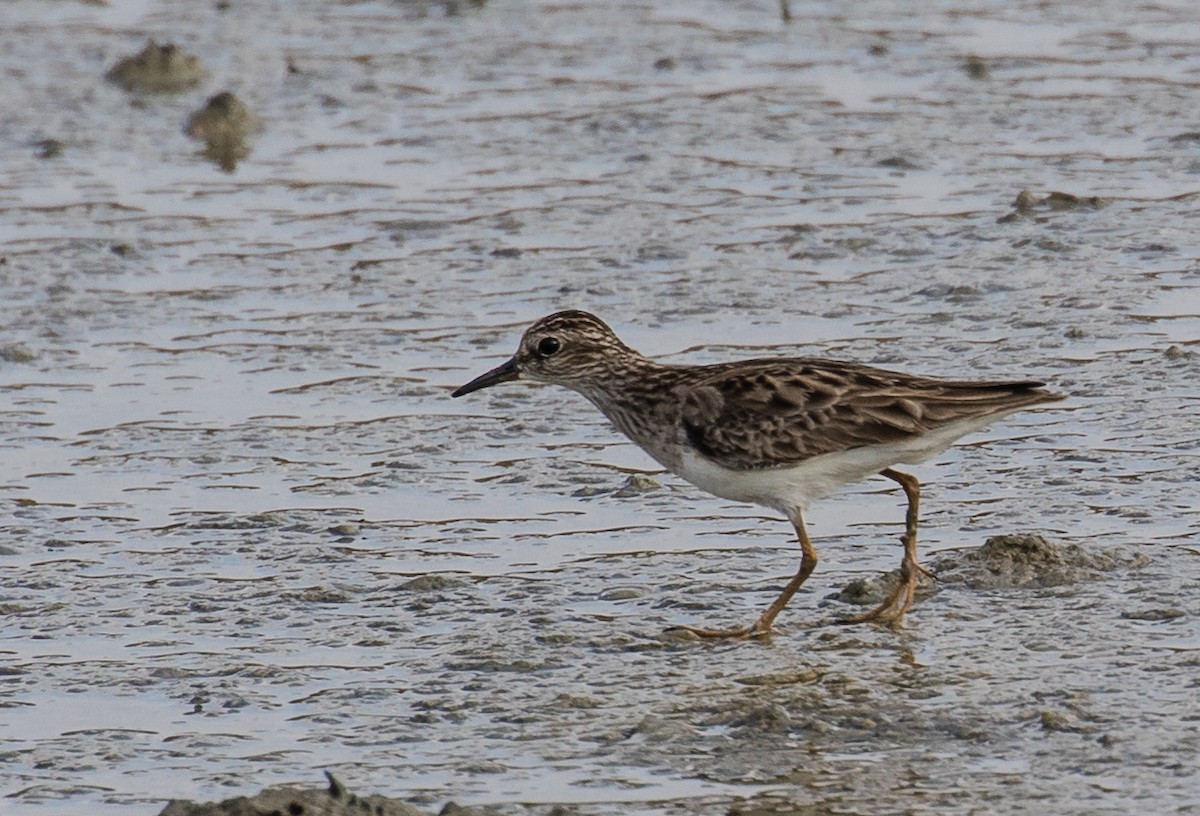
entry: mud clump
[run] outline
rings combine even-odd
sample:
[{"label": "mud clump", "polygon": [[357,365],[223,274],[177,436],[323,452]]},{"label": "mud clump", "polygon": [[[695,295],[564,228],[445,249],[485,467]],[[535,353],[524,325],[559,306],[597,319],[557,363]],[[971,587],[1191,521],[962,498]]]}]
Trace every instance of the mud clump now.
[{"label": "mud clump", "polygon": [[967,76],[974,80],[987,80],[991,76],[987,61],[983,58],[975,54],[969,54],[963,62],[963,69]]},{"label": "mud clump", "polygon": [[54,138],[45,138],[34,143],[36,157],[45,160],[60,158],[64,153],[67,147],[66,143]]},{"label": "mud clump", "polygon": [[939,583],[984,590],[1029,587],[1043,588],[1101,579],[1107,572],[1144,565],[1148,560],[1145,556],[1125,554],[1116,550],[1088,550],[1076,544],[1054,543],[1037,534],[997,535],[988,539],[982,547],[958,553],[948,553],[936,561],[935,568]]},{"label": "mud clump", "polygon": [[249,155],[248,139],[258,128],[258,121],[243,102],[230,92],[221,92],[209,98],[205,106],[191,115],[185,127],[185,134],[205,143],[205,156],[217,164],[225,171],[232,172],[239,161]]},{"label": "mud clump", "polygon": [[184,51],[172,43],[160,45],[150,40],[142,51],[136,55],[121,60],[107,72],[105,78],[131,92],[164,93],[177,93],[197,87],[207,75],[198,57]]},{"label": "mud clump", "polygon": [[[1054,543],[1037,534],[991,536],[981,547],[961,552],[948,553],[937,559],[933,566],[936,579],[923,575],[919,576],[916,596],[918,600],[933,596],[941,586],[960,586],[977,590],[1012,589],[1026,587],[1045,588],[1101,579],[1108,572],[1140,566],[1149,561],[1145,556],[1124,554],[1117,550],[1092,551],[1075,544]],[[855,579],[829,598],[845,603],[864,606],[877,604],[891,592],[900,580],[900,571],[896,569],[877,577]]]},{"label": "mud clump", "polygon": [[[304,814],[308,816],[362,816],[367,813],[376,816],[430,816],[427,812],[398,799],[377,795],[361,797],[350,792],[331,774],[327,772],[328,788],[302,789],[286,786],[265,789],[253,797],[237,797],[214,803],[198,803],[187,800],[171,800],[158,816],[262,816],[266,814]],[[475,816],[475,810],[448,803],[443,810],[466,816]]]},{"label": "mud clump", "polygon": [[1110,199],[1097,196],[1082,196],[1054,190],[1040,199],[1028,190],[1022,190],[1012,203],[1013,211],[997,219],[1001,224],[1024,218],[1032,218],[1040,212],[1057,212],[1079,210],[1098,210],[1108,204]]},{"label": "mud clump", "polygon": [[661,482],[653,477],[642,474],[631,474],[623,485],[611,494],[616,498],[627,498],[655,491],[662,487]]},{"label": "mud clump", "polygon": [[431,573],[417,576],[399,585],[398,590],[408,592],[433,592],[465,586],[467,582],[461,579],[437,573]]},{"label": "mud clump", "polygon": [[[830,596],[834,600],[854,605],[866,606],[879,604],[894,590],[901,580],[900,570],[896,569],[875,577],[855,579],[846,584],[840,591]],[[914,596],[915,600],[924,600],[937,592],[937,581],[922,573],[918,578],[917,588]]]},{"label": "mud clump", "polygon": [[0,346],[0,361],[11,363],[29,363],[37,360],[38,354],[23,343],[18,342]]},{"label": "mud clump", "polygon": [[1186,616],[1186,612],[1182,609],[1174,607],[1166,607],[1127,611],[1120,614],[1123,619],[1150,622],[1161,622],[1175,620]]}]

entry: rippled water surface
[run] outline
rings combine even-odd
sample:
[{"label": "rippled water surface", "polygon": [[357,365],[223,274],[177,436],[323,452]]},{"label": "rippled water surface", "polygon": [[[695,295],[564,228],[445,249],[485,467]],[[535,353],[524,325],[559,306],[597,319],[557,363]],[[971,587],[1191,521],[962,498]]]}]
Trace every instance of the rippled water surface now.
[{"label": "rippled water surface", "polygon": [[[0,443],[6,468],[0,487],[0,778],[5,812],[40,814],[154,813],[172,796],[212,800],[335,771],[353,787],[428,803],[563,803],[581,813],[1184,813],[1200,801],[1199,400],[1200,12],[1190,3],[982,2],[798,2],[784,24],[776,2],[242,2],[7,0],[0,15]],[[530,319],[572,306],[606,317],[631,345],[668,360],[709,361],[780,351],[827,355],[948,376],[1042,377],[1072,397],[1061,409],[1018,414],[923,467],[925,553],[976,547],[994,533],[1025,531],[1150,558],[1144,566],[1053,589],[980,592],[949,586],[914,609],[903,632],[826,625],[848,608],[827,598],[851,580],[896,566],[902,500],[884,479],[850,487],[810,511],[822,563],[769,642],[710,644],[662,636],[667,625],[748,623],[797,566],[787,524],[762,510],[713,499],[669,476],[623,491],[631,475],[658,471],[573,394],[519,384],[451,401],[448,390],[507,357]],[[153,38],[196,54],[208,70],[202,87],[177,95],[137,96],[103,80],[106,70]],[[261,120],[248,159],[224,173],[181,131],[188,116],[218,91],[233,90]]]}]

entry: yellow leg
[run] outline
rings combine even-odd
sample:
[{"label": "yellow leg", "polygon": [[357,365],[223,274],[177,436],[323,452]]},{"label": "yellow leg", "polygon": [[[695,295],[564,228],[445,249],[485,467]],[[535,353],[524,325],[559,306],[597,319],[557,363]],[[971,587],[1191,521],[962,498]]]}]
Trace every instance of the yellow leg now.
[{"label": "yellow leg", "polygon": [[734,629],[718,630],[686,626],[671,627],[674,630],[683,630],[704,638],[745,638],[766,636],[771,633],[774,620],[812,573],[818,562],[818,555],[809,538],[800,513],[797,512],[792,520],[802,549],[801,562],[797,573],[788,583],[780,594],[754,623],[748,627]]},{"label": "yellow leg", "polygon": [[904,548],[899,583],[879,605],[870,611],[848,619],[850,623],[879,621],[897,628],[913,602],[920,573],[933,577],[932,572],[917,563],[917,531],[919,511],[920,485],[914,476],[890,469],[881,470],[882,475],[899,483],[904,491],[907,499],[906,528],[902,541]]}]

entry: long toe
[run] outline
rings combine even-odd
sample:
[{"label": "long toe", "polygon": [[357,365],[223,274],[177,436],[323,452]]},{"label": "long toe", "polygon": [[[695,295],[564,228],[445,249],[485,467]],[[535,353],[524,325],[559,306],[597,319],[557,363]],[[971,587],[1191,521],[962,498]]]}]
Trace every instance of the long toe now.
[{"label": "long toe", "polygon": [[838,622],[846,625],[866,623],[875,623],[895,629],[899,628],[905,613],[893,606],[888,608],[877,608],[862,614],[840,619]]},{"label": "long toe", "polygon": [[678,625],[669,627],[666,632],[686,632],[703,639],[733,639],[737,640],[770,636],[771,629],[760,629],[757,624],[753,626],[729,629],[712,629],[687,625]]},{"label": "long toe", "polygon": [[856,624],[876,622],[887,623],[894,613],[889,610],[878,607],[867,612],[843,618],[841,622],[845,624]]},{"label": "long toe", "polygon": [[878,605],[869,611],[861,614],[849,617],[845,622],[849,623],[882,622],[887,623],[896,615],[897,603],[902,597],[906,584],[898,583]]},{"label": "long toe", "polygon": [[918,570],[924,569],[913,563],[905,563],[903,570],[905,577],[878,606],[867,612],[847,619],[846,623],[857,623],[874,622],[889,626],[894,629],[899,629],[905,615],[913,604],[918,581]]}]

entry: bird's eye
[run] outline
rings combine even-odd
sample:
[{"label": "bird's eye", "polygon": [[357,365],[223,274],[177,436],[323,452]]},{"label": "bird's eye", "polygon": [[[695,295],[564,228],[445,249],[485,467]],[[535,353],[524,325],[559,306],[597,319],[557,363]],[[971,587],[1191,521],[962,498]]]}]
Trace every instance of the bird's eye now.
[{"label": "bird's eye", "polygon": [[543,357],[548,357],[558,352],[561,348],[561,343],[556,337],[545,337],[538,342],[536,349],[539,355]]}]

